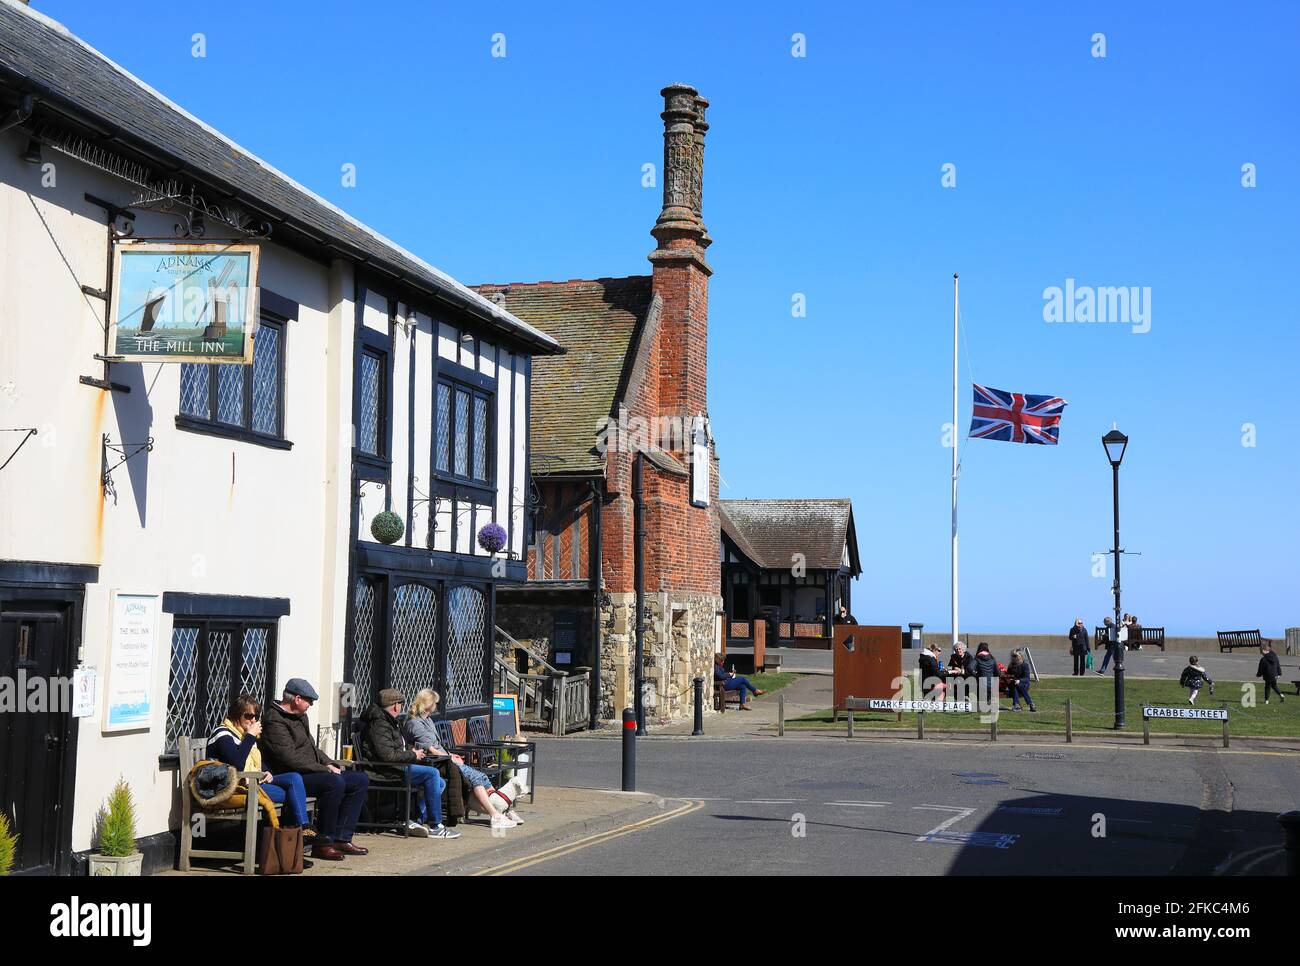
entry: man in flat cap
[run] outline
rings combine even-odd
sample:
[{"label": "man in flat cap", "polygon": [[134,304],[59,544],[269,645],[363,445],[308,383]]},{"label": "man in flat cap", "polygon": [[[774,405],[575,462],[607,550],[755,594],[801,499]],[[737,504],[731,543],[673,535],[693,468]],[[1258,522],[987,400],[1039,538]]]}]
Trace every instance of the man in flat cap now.
[{"label": "man in flat cap", "polygon": [[285,684],[282,700],[267,705],[259,744],[265,767],[274,772],[295,772],[301,774],[306,794],[317,798],[316,812],[317,834],[312,852],[312,858],[334,861],[342,860],[346,855],[366,855],[369,849],[353,844],[353,836],[369,785],[369,776],[358,770],[343,771],[317,746],[307,720],[307,713],[319,696],[310,683],[301,678],[292,678]]},{"label": "man in flat cap", "polygon": [[381,762],[387,765],[366,765],[374,769],[377,778],[401,780],[407,774],[412,786],[419,790],[417,818],[407,822],[407,836],[447,839],[458,838],[460,833],[447,828],[442,822],[442,795],[447,783],[435,766],[420,763],[428,756],[423,747],[408,748],[401,732],[400,721],[406,698],[398,689],[387,688],[380,691],[377,703],[371,705],[361,717],[362,735],[361,739],[362,759],[367,762]]}]

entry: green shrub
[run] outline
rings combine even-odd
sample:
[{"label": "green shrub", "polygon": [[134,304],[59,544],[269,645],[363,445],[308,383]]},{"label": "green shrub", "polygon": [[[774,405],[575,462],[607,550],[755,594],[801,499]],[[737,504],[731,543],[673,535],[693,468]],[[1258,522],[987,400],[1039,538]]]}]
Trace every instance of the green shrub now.
[{"label": "green shrub", "polygon": [[99,812],[99,850],[102,855],[119,857],[133,855],[136,851],[136,819],[134,806],[129,787],[124,780],[120,779],[108,798],[106,806]]},{"label": "green shrub", "polygon": [[0,876],[5,876],[10,872],[15,859],[18,837],[12,830],[7,817],[4,813],[0,811]]},{"label": "green shrub", "polygon": [[375,539],[384,544],[391,545],[401,539],[405,531],[405,526],[401,517],[390,511],[384,511],[377,514],[373,519],[371,525],[371,532]]}]

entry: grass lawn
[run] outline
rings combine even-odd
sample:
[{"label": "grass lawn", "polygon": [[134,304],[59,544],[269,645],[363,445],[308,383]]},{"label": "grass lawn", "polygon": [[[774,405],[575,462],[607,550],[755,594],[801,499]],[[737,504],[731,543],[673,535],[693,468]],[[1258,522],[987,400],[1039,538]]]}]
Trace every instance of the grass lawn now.
[{"label": "grass lawn", "polygon": [[[1002,699],[999,729],[1064,733],[1066,699],[1073,701],[1073,725],[1075,732],[1114,731],[1114,685],[1112,677],[1048,677],[1030,688],[1039,713],[1011,713],[1009,696]],[[1262,705],[1262,684],[1255,683],[1257,707],[1244,707],[1242,682],[1216,682],[1214,697],[1204,689],[1197,698],[1197,708],[1219,708],[1228,702],[1230,735],[1300,737],[1300,697],[1292,697],[1281,705],[1273,695],[1271,705]],[[1126,733],[1142,733],[1141,706],[1188,707],[1187,692],[1174,681],[1126,679]],[[989,726],[977,713],[928,713],[925,720],[926,732],[988,730]],[[1221,721],[1177,719],[1151,719],[1151,733],[1202,735],[1222,735]],[[900,723],[891,712],[855,712],[855,723],[869,727],[916,730],[915,714],[905,712]],[[788,728],[846,728],[843,712],[834,726],[830,709],[786,722]]]},{"label": "grass lawn", "polygon": [[792,672],[769,672],[744,675],[755,687],[765,691],[765,696],[786,687],[804,675]]}]

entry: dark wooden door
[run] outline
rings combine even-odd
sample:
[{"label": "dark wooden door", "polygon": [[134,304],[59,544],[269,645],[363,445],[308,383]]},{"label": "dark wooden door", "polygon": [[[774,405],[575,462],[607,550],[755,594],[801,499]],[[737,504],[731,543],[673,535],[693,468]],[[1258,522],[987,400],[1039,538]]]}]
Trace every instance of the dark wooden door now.
[{"label": "dark wooden door", "polygon": [[63,778],[70,717],[71,687],[64,684],[71,676],[70,603],[44,600],[0,600],[0,676],[9,692],[0,705],[0,805],[19,837],[14,871],[53,872],[59,861]]}]

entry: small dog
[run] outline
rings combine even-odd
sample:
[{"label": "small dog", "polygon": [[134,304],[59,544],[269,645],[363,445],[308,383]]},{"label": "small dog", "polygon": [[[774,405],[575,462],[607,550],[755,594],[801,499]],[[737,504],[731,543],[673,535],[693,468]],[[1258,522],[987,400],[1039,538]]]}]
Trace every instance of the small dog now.
[{"label": "small dog", "polygon": [[489,793],[489,799],[502,815],[511,820],[516,824],[523,824],[523,820],[517,813],[514,807],[515,803],[521,795],[526,794],[525,782],[521,776],[516,775],[502,786]]}]

